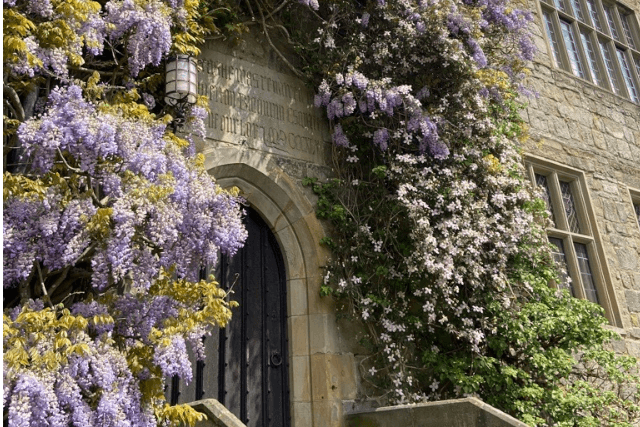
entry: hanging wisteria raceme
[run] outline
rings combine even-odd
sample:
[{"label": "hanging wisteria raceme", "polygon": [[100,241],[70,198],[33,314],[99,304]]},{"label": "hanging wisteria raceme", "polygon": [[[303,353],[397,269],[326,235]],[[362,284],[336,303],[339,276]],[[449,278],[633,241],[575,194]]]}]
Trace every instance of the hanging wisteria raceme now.
[{"label": "hanging wisteria raceme", "polygon": [[[29,176],[5,173],[3,229],[4,266],[3,281],[5,289],[28,286],[35,274],[50,293],[44,296],[50,306],[44,309],[42,301],[19,306],[4,317],[5,337],[4,397],[10,425],[67,425],[149,426],[171,415],[197,419],[192,409],[163,408],[162,383],[175,374],[190,382],[192,369],[187,353],[187,344],[203,358],[201,338],[215,325],[224,326],[230,317],[228,304],[215,282],[199,281],[200,266],[215,264],[220,253],[233,255],[246,239],[238,197],[221,189],[204,169],[201,155],[193,155],[192,144],[166,132],[166,123],[157,120],[144,108],[134,117],[125,104],[97,105],[86,100],[80,87],[73,85],[54,89],[42,115],[24,122],[18,130],[23,160],[31,166]],[[195,131],[202,129],[203,112],[195,106],[188,120]],[[51,306],[51,299],[66,301],[69,291],[82,296],[68,311],[63,304]],[[66,282],[72,285],[61,294],[57,288]]]},{"label": "hanging wisteria raceme", "polygon": [[[111,0],[103,4],[89,0],[3,0],[10,9],[3,12],[6,23],[4,62],[15,74],[29,77],[40,76],[53,76],[67,80],[70,67],[75,69],[88,63],[110,63],[99,57],[105,52],[105,42],[111,51],[116,52],[123,46],[127,54],[114,64],[118,68],[126,64],[130,76],[135,77],[148,65],[157,66],[174,45],[177,49],[197,53],[193,41],[204,41],[200,38],[208,32],[198,22],[198,2],[188,2],[172,0],[162,1]],[[172,36],[172,31],[182,33],[179,37],[188,39],[191,43],[186,43]]]},{"label": "hanging wisteria raceme", "polygon": [[5,308],[3,319],[3,406],[8,426],[121,426],[192,425],[203,416],[187,405],[169,406],[164,397],[164,385],[173,375],[190,382],[193,373],[187,350],[204,359],[202,339],[216,326],[226,326],[234,304],[211,277],[200,280],[201,266],[216,264],[220,254],[233,255],[246,240],[238,191],[221,189],[204,168],[204,157],[195,153],[195,136],[204,137],[207,99],[202,98],[185,113],[182,139],[166,128],[174,111],[163,104],[161,64],[170,52],[197,54],[203,35],[216,31],[216,16],[232,13],[224,1],[207,3],[175,1],[110,1],[102,3],[84,0],[8,1],[4,1],[4,28],[5,100],[9,106],[4,128],[13,127],[15,133],[5,140],[5,149],[15,150],[4,178],[3,229]]},{"label": "hanging wisteria raceme", "polygon": [[[52,91],[47,111],[41,118],[27,122],[20,127],[18,134],[23,146],[25,158],[43,178],[55,180],[57,185],[48,186],[46,197],[17,197],[5,203],[4,227],[5,267],[4,286],[12,286],[30,275],[34,258],[42,261],[44,267],[51,271],[75,265],[82,259],[94,264],[93,286],[100,290],[129,276],[139,288],[148,288],[160,270],[179,263],[178,274],[197,281],[198,266],[216,263],[218,250],[232,255],[242,244],[245,235],[242,227],[236,199],[229,194],[221,191],[206,173],[192,164],[181,152],[182,148],[164,137],[165,125],[149,121],[128,119],[117,113],[105,112],[83,99],[78,85]],[[72,162],[77,178],[72,185],[86,196],[69,201],[74,189],[53,170],[60,153],[66,153],[66,162]],[[91,228],[98,227],[96,212],[108,216],[100,220],[114,223],[100,247],[92,247]],[[88,193],[92,186],[99,186],[107,198],[101,203],[94,203]],[[156,248],[164,248],[159,254]]]},{"label": "hanging wisteria raceme", "polygon": [[[53,90],[43,115],[25,122],[18,131],[25,161],[31,165],[31,178],[5,173],[4,186],[11,196],[4,200],[3,227],[3,288],[19,286],[35,275],[65,275],[72,269],[89,273],[91,288],[84,291],[99,296],[97,300],[78,302],[70,308],[81,324],[73,334],[67,331],[70,317],[63,308],[43,309],[41,301],[4,316],[6,358],[4,394],[11,426],[47,418],[52,425],[96,425],[155,425],[153,398],[142,401],[138,382],[154,382],[154,390],[161,386],[163,379],[177,374],[190,382],[192,369],[185,347],[188,341],[196,353],[202,355],[201,337],[207,333],[207,325],[224,325],[231,314],[214,282],[197,282],[200,266],[216,263],[219,252],[232,255],[246,239],[237,198],[219,188],[202,167],[201,156],[188,155],[191,144],[166,133],[166,126],[147,112],[134,119],[116,104],[100,107],[84,99],[81,87],[73,85]],[[46,333],[36,326],[44,318],[50,322],[50,337],[15,347],[23,335]],[[104,388],[108,389],[93,406],[79,402]],[[34,364],[54,357],[58,369],[34,368]],[[200,130],[203,112],[194,107],[191,126]],[[166,279],[168,272],[181,279],[180,285]],[[137,355],[133,349],[146,345],[151,347]],[[126,283],[129,291],[123,294],[116,290]]]},{"label": "hanging wisteria raceme", "polygon": [[[9,426],[46,426],[65,427],[70,425],[141,426],[155,426],[156,422],[151,406],[141,405],[141,394],[138,380],[133,377],[124,354],[114,348],[107,332],[92,336],[86,333],[87,317],[72,315],[67,309],[58,314],[52,309],[44,308],[41,302],[28,304],[20,310],[4,317],[5,349],[4,380],[4,407],[8,409]],[[29,362],[29,369],[18,368],[11,362],[15,357],[23,363]],[[93,322],[108,318],[94,311]],[[22,346],[12,345],[14,341],[21,341]]]},{"label": "hanging wisteria raceme", "polygon": [[131,0],[123,1],[111,1],[104,6],[107,11],[106,22],[112,25],[113,29],[107,36],[111,39],[117,39],[130,32],[127,45],[128,59],[131,75],[135,76],[148,64],[158,65],[164,56],[168,53],[171,46],[171,10],[169,6],[160,1],[153,1],[142,5]]}]

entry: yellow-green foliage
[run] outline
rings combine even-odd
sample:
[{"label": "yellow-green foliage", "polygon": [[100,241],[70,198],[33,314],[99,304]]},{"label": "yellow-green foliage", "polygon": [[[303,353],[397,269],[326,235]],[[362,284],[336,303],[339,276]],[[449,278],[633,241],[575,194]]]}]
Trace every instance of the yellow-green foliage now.
[{"label": "yellow-green foliage", "polygon": [[98,85],[100,81],[100,74],[96,71],[94,71],[91,77],[87,81],[86,85],[84,87],[84,91],[87,99],[94,102],[100,99],[104,96],[104,89]]},{"label": "yellow-green foliage", "polygon": [[140,95],[135,88],[126,92],[118,92],[107,102],[101,103],[98,108],[99,112],[107,114],[110,114],[132,120],[139,120],[148,124],[155,123],[156,118],[155,114],[149,112],[148,108],[143,104],[136,102],[140,99]]},{"label": "yellow-green foliage", "polygon": [[177,147],[181,149],[186,148],[189,146],[189,142],[186,140],[175,135],[174,133],[169,132],[164,135],[164,139],[168,142],[173,144]]},{"label": "yellow-green foliage", "polygon": [[41,61],[36,58],[28,48],[23,38],[35,36],[40,46],[46,48],[60,48],[68,57],[72,65],[78,66],[83,64],[84,60],[78,52],[78,47],[87,42],[83,36],[79,36],[77,31],[90,15],[98,13],[101,9],[100,3],[94,1],[80,0],[51,0],[55,19],[38,23],[29,19],[15,9],[9,8],[4,8],[3,13],[3,61],[8,62],[16,62],[25,57],[30,66],[41,65]]},{"label": "yellow-green foliage", "polygon": [[501,90],[506,92],[510,88],[511,84],[509,76],[505,72],[489,68],[484,68],[476,71],[476,76],[484,86],[489,87],[495,87]]},{"label": "yellow-green foliage", "polygon": [[187,11],[186,22],[183,28],[179,31],[174,32],[173,39],[172,50],[177,53],[188,54],[196,56],[200,54],[200,50],[198,46],[204,44],[204,37],[212,32],[212,28],[208,28],[201,25],[199,21],[201,17],[200,12],[200,0],[186,0],[184,6],[185,10]]},{"label": "yellow-green foliage", "polygon": [[6,63],[10,61],[15,62],[22,58],[26,58],[30,66],[41,65],[41,61],[29,52],[26,44],[23,39],[33,33],[36,29],[36,25],[30,20],[16,10],[8,8],[3,8],[3,61]]},{"label": "yellow-green foliage", "polygon": [[[86,329],[90,321],[81,316],[73,316],[68,309],[58,307],[39,310],[34,310],[29,307],[24,306],[14,322],[5,312],[3,319],[4,361],[8,369],[15,369],[27,367],[31,370],[41,371],[46,370],[53,371],[67,363],[67,358],[74,353],[83,355],[89,351],[87,344],[83,342],[86,338]],[[113,319],[109,316],[95,316],[91,321],[97,324],[113,323]]]},{"label": "yellow-green foliage", "polygon": [[5,115],[3,115],[3,136],[8,136],[12,135],[16,133],[17,129],[21,122],[19,120],[15,119],[11,119],[9,118]]},{"label": "yellow-green foliage", "polygon": [[207,418],[204,414],[198,412],[187,404],[176,405],[172,406],[165,404],[164,406],[155,408],[156,420],[168,422],[171,425],[186,425],[193,426],[198,421],[200,421]]},{"label": "yellow-green foliage", "polygon": [[173,41],[171,50],[176,53],[187,54],[196,56],[200,54],[200,47],[205,41],[205,37],[212,34],[218,34],[222,32],[221,27],[228,33],[240,33],[248,31],[247,27],[239,22],[233,11],[234,7],[229,5],[224,0],[215,0],[211,2],[202,2],[199,0],[185,0],[185,9],[187,12],[185,22],[182,26],[174,28],[172,36]]},{"label": "yellow-green foliage", "polygon": [[[231,318],[230,307],[237,305],[226,301],[227,294],[219,288],[217,282],[203,280],[195,283],[184,280],[174,280],[172,270],[164,271],[147,293],[137,295],[138,298],[168,296],[183,304],[176,317],[167,319],[161,327],[153,328],[146,342],[139,340],[134,344],[121,345],[105,334],[100,335],[100,339],[123,352],[130,370],[134,376],[146,369],[147,377],[139,382],[143,400],[154,406],[157,419],[172,425],[192,426],[206,417],[186,405],[169,406],[164,399],[164,377],[160,368],[153,363],[154,352],[161,346],[169,346],[174,335],[188,336],[194,331],[200,331],[203,326],[225,326]],[[92,338],[90,331],[93,327],[114,324],[114,318],[109,315],[96,315],[89,317],[75,316],[61,305],[37,310],[25,305],[14,321],[5,311],[3,319],[4,360],[6,368],[12,372],[20,370],[46,374],[58,371],[68,363],[68,359],[72,354],[87,355],[95,351],[90,345]],[[90,227],[101,227],[94,224],[108,222],[111,214],[109,209],[100,210],[90,221]],[[96,298],[98,303],[110,306],[120,297],[113,292],[108,292]]]},{"label": "yellow-green foliage", "polygon": [[71,200],[91,196],[88,192],[81,193],[77,191],[81,178],[80,176],[62,177],[58,172],[50,172],[37,179],[32,179],[22,175],[5,172],[3,176],[3,200],[13,197],[20,198],[27,200],[43,200],[46,196],[55,194],[62,207],[66,206]]},{"label": "yellow-green foliage", "polygon": [[15,197],[27,199],[43,199],[47,193],[56,192],[61,198],[63,204],[71,200],[72,196],[71,190],[69,184],[65,178],[54,172],[47,174],[38,179],[32,179],[22,175],[15,175],[5,171],[3,178],[3,201],[10,197]]},{"label": "yellow-green foliage", "polygon": [[167,199],[174,191],[175,180],[170,172],[158,177],[158,181],[162,183],[162,185],[154,185],[144,178],[129,171],[125,171],[123,175],[123,184],[133,189],[128,194],[135,199],[139,199],[143,203],[157,203]]},{"label": "yellow-green foliage", "polygon": [[10,197],[37,197],[40,199],[44,198],[47,188],[40,179],[34,180],[22,175],[15,175],[8,172],[3,173],[3,200],[5,201]]},{"label": "yellow-green foliage", "polygon": [[170,336],[187,332],[193,329],[198,325],[217,325],[224,328],[232,316],[229,306],[236,306],[235,302],[228,303],[226,299],[227,293],[219,288],[217,282],[204,280],[195,283],[184,280],[173,280],[170,272],[163,272],[148,292],[152,295],[163,295],[168,296],[184,304],[177,317],[166,321],[162,332],[156,330],[152,331],[153,338],[159,340],[165,340]]},{"label": "yellow-green foliage", "polygon": [[487,154],[483,159],[485,163],[487,166],[487,170],[492,174],[496,174],[500,172],[501,168],[500,161],[492,154]]},{"label": "yellow-green foliage", "polygon": [[92,234],[98,239],[102,239],[108,236],[111,228],[111,218],[113,214],[113,208],[99,208],[93,216],[87,223],[87,231]]}]

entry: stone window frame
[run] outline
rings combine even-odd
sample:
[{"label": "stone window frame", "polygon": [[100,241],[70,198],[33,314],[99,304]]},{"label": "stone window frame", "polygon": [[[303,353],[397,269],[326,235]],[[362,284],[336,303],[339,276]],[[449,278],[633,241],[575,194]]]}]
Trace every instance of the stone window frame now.
[{"label": "stone window frame", "polygon": [[[542,27],[551,61],[554,66],[588,82],[634,102],[640,104],[640,23],[634,10],[620,2],[609,0],[539,0]],[[614,33],[610,32],[613,24]],[[598,22],[594,21],[594,15]],[[602,55],[607,54],[608,58]]]},{"label": "stone window frame", "polygon": [[[581,274],[578,258],[574,244],[581,244],[586,246],[589,264],[593,281],[598,297],[598,303],[604,308],[605,316],[612,326],[622,327],[622,321],[611,278],[610,269],[605,255],[603,242],[597,224],[595,212],[593,208],[585,173],[577,169],[533,155],[527,155],[525,159],[525,165],[528,176],[532,184],[536,186],[536,174],[542,175],[548,178],[552,209],[559,224],[547,228],[547,237],[559,239],[563,242],[568,271],[576,297],[586,300],[586,294]],[[562,200],[562,191],[560,187],[560,181],[569,183],[575,206],[578,221],[580,225],[580,232],[570,231],[565,211],[565,206]],[[555,283],[549,284],[556,288],[562,287]]]},{"label": "stone window frame", "polygon": [[633,215],[635,220],[640,230],[640,189],[636,189],[631,187],[626,187],[628,188],[629,196],[631,202]]}]

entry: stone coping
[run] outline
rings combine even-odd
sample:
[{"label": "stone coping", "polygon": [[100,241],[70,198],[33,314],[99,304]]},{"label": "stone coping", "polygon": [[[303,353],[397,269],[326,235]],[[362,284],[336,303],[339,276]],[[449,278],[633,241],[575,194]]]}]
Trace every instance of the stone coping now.
[{"label": "stone coping", "polygon": [[526,424],[474,397],[423,403],[422,404],[402,405],[378,408],[373,410],[353,412],[346,414],[344,424],[348,427],[478,427],[527,427]]},{"label": "stone coping", "polygon": [[204,399],[188,403],[189,405],[199,412],[204,414],[207,416],[207,420],[196,423],[196,427],[247,427],[239,419],[218,401],[214,399]]}]

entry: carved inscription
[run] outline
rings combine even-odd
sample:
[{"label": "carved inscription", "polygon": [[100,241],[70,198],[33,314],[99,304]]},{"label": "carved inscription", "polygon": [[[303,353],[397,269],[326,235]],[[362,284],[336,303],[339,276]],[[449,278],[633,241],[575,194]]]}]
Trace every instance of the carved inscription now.
[{"label": "carved inscription", "polygon": [[292,77],[271,70],[256,64],[211,50],[204,50],[201,65],[198,92],[209,97],[211,110],[206,125],[208,138],[235,144],[247,144],[249,147],[318,163],[324,163],[324,151],[329,139],[328,126],[319,109],[313,107],[313,94],[303,83]]}]

